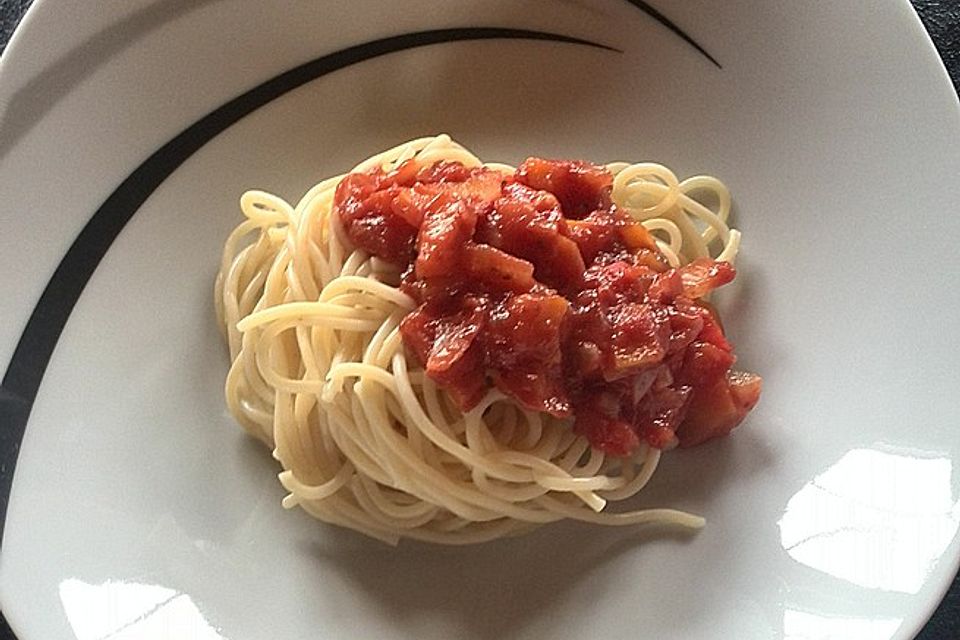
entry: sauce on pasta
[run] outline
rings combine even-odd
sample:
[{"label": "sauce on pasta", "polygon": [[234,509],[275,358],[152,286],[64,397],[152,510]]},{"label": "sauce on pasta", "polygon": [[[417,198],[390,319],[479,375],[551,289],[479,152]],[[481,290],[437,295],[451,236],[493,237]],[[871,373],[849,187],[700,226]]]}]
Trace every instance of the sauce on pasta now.
[{"label": "sauce on pasta", "polygon": [[442,161],[423,167],[411,159],[388,171],[381,169],[347,175],[337,187],[334,205],[350,240],[359,248],[396,265],[403,272],[401,289],[419,304],[399,325],[405,344],[428,375],[453,397],[461,410],[470,411],[493,386],[528,409],[574,420],[573,429],[606,454],[623,457],[634,454],[642,441],[656,448],[694,445],[730,432],[758,401],[761,383],[757,375],[731,372],[735,357],[713,309],[701,299],[734,278],[736,270],[727,262],[701,258],[671,269],[649,231],[611,202],[613,176],[606,168],[583,162],[529,158],[511,175],[483,167],[469,169],[459,162]]}]

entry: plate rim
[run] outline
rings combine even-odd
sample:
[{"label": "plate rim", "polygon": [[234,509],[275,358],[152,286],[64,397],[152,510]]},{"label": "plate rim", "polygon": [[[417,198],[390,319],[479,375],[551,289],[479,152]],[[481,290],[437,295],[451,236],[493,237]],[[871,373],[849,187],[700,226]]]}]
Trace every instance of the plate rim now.
[{"label": "plate rim", "polygon": [[[47,27],[43,22],[47,15],[47,9],[58,4],[53,0],[35,0],[29,7],[12,35],[0,60],[0,88],[9,83],[16,74],[20,60],[28,57],[31,47],[37,44],[34,32]],[[945,86],[950,89],[953,133],[960,131],[960,99],[955,89],[944,61],[939,54],[929,33],[923,24],[914,6],[907,0],[898,0],[901,6],[909,10],[914,31],[919,30],[923,37],[918,39],[924,43],[919,50],[925,56],[924,65],[933,62],[937,65],[941,89]],[[936,591],[940,594],[935,601],[930,600],[924,605],[925,615],[917,618],[917,624],[908,626],[906,621],[900,629],[914,636],[925,627],[950,590],[960,567],[960,548],[949,557],[950,575],[940,573]],[[4,318],[9,318],[16,313],[21,325],[31,311],[24,313],[8,310]],[[104,19],[100,24],[112,24],[111,20]],[[7,486],[12,485],[13,477],[12,472]],[[915,33],[909,38],[916,43]],[[632,4],[637,4],[637,0],[626,0]],[[705,56],[711,57],[704,51]]]}]

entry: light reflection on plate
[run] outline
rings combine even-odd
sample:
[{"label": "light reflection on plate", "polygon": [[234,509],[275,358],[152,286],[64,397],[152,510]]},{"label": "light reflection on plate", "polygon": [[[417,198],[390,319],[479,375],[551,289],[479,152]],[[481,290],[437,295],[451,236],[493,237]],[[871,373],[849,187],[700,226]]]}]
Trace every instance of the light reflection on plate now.
[{"label": "light reflection on plate", "polygon": [[98,585],[73,578],[63,581],[59,586],[59,593],[67,618],[78,640],[148,640],[154,638],[188,638],[192,640],[223,640],[223,636],[207,621],[189,595],[163,586],[110,580]]},{"label": "light reflection on plate", "polygon": [[853,449],[807,484],[789,500],[779,525],[782,547],[798,562],[859,586],[914,595],[920,591],[930,571],[957,531],[960,520],[960,505],[952,494],[951,484],[952,464],[950,458],[915,452],[895,452],[882,447],[874,449]]},{"label": "light reflection on plate", "polygon": [[783,640],[822,640],[842,638],[846,640],[872,640],[891,637],[901,624],[900,619],[824,617],[801,611],[786,609],[784,613]]}]

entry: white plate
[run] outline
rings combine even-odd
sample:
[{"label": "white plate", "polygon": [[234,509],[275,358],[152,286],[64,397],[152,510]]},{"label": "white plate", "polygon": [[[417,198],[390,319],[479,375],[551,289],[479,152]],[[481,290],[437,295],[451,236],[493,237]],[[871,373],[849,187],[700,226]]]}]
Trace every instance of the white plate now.
[{"label": "white plate", "polygon": [[[960,482],[958,313],[960,165],[958,103],[925,32],[906,1],[825,3],[715,0],[654,3],[722,68],[638,5],[623,1],[330,3],[250,0],[70,3],[42,0],[34,5],[0,64],[1,363],[13,362],[0,400],[7,435],[16,431],[17,390],[30,399],[29,371],[56,345],[25,428],[0,553],[0,606],[21,638],[468,638],[910,638],[932,612],[957,569]],[[275,463],[225,414],[221,392],[227,357],[213,320],[212,283],[222,240],[239,218],[237,197],[252,186],[295,198],[316,181],[400,140],[446,130],[487,158],[518,162],[525,154],[662,161],[683,174],[713,172],[733,188],[743,243],[739,282],[722,301],[743,366],[765,376],[765,396],[745,426],[729,439],[670,455],[637,505],[673,505],[706,515],[709,527],[692,537],[561,523],[522,538],[459,550],[405,543],[396,550],[281,509]],[[424,45],[428,36],[388,41],[377,48],[352,49],[289,76],[280,73],[354,45],[417,31],[463,27],[513,28],[561,34],[612,47],[512,38]],[[72,244],[73,248],[36,313],[27,342],[13,355],[32,309]],[[92,271],[57,341],[60,318]],[[267,88],[220,109],[238,95],[279,76]],[[493,32],[457,31],[430,35],[439,40]],[[16,441],[3,452],[8,487]]]}]

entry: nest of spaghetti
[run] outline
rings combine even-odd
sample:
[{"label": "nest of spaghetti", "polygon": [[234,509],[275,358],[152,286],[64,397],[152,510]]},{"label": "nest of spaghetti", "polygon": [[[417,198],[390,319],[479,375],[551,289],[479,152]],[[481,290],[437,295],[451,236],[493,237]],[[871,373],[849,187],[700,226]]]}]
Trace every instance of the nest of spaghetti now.
[{"label": "nest of spaghetti", "polygon": [[283,468],[278,478],[288,492],[282,505],[390,543],[406,538],[446,544],[472,544],[519,533],[566,518],[610,526],[659,522],[699,529],[704,519],[675,509],[616,510],[608,505],[639,493],[653,474],[663,451],[725,435],[742,421],[760,396],[760,378],[732,370],[734,354],[707,296],[732,278],[741,235],[727,225],[731,200],[726,187],[714,177],[698,176],[681,182],[663,165],[529,159],[518,167],[484,162],[446,135],[413,140],[367,159],[348,173],[319,182],[295,206],[266,192],[249,191],[240,199],[245,220],[228,236],[216,285],[217,314],[229,346],[231,365],[226,381],[226,402],[239,424],[269,447]]}]

